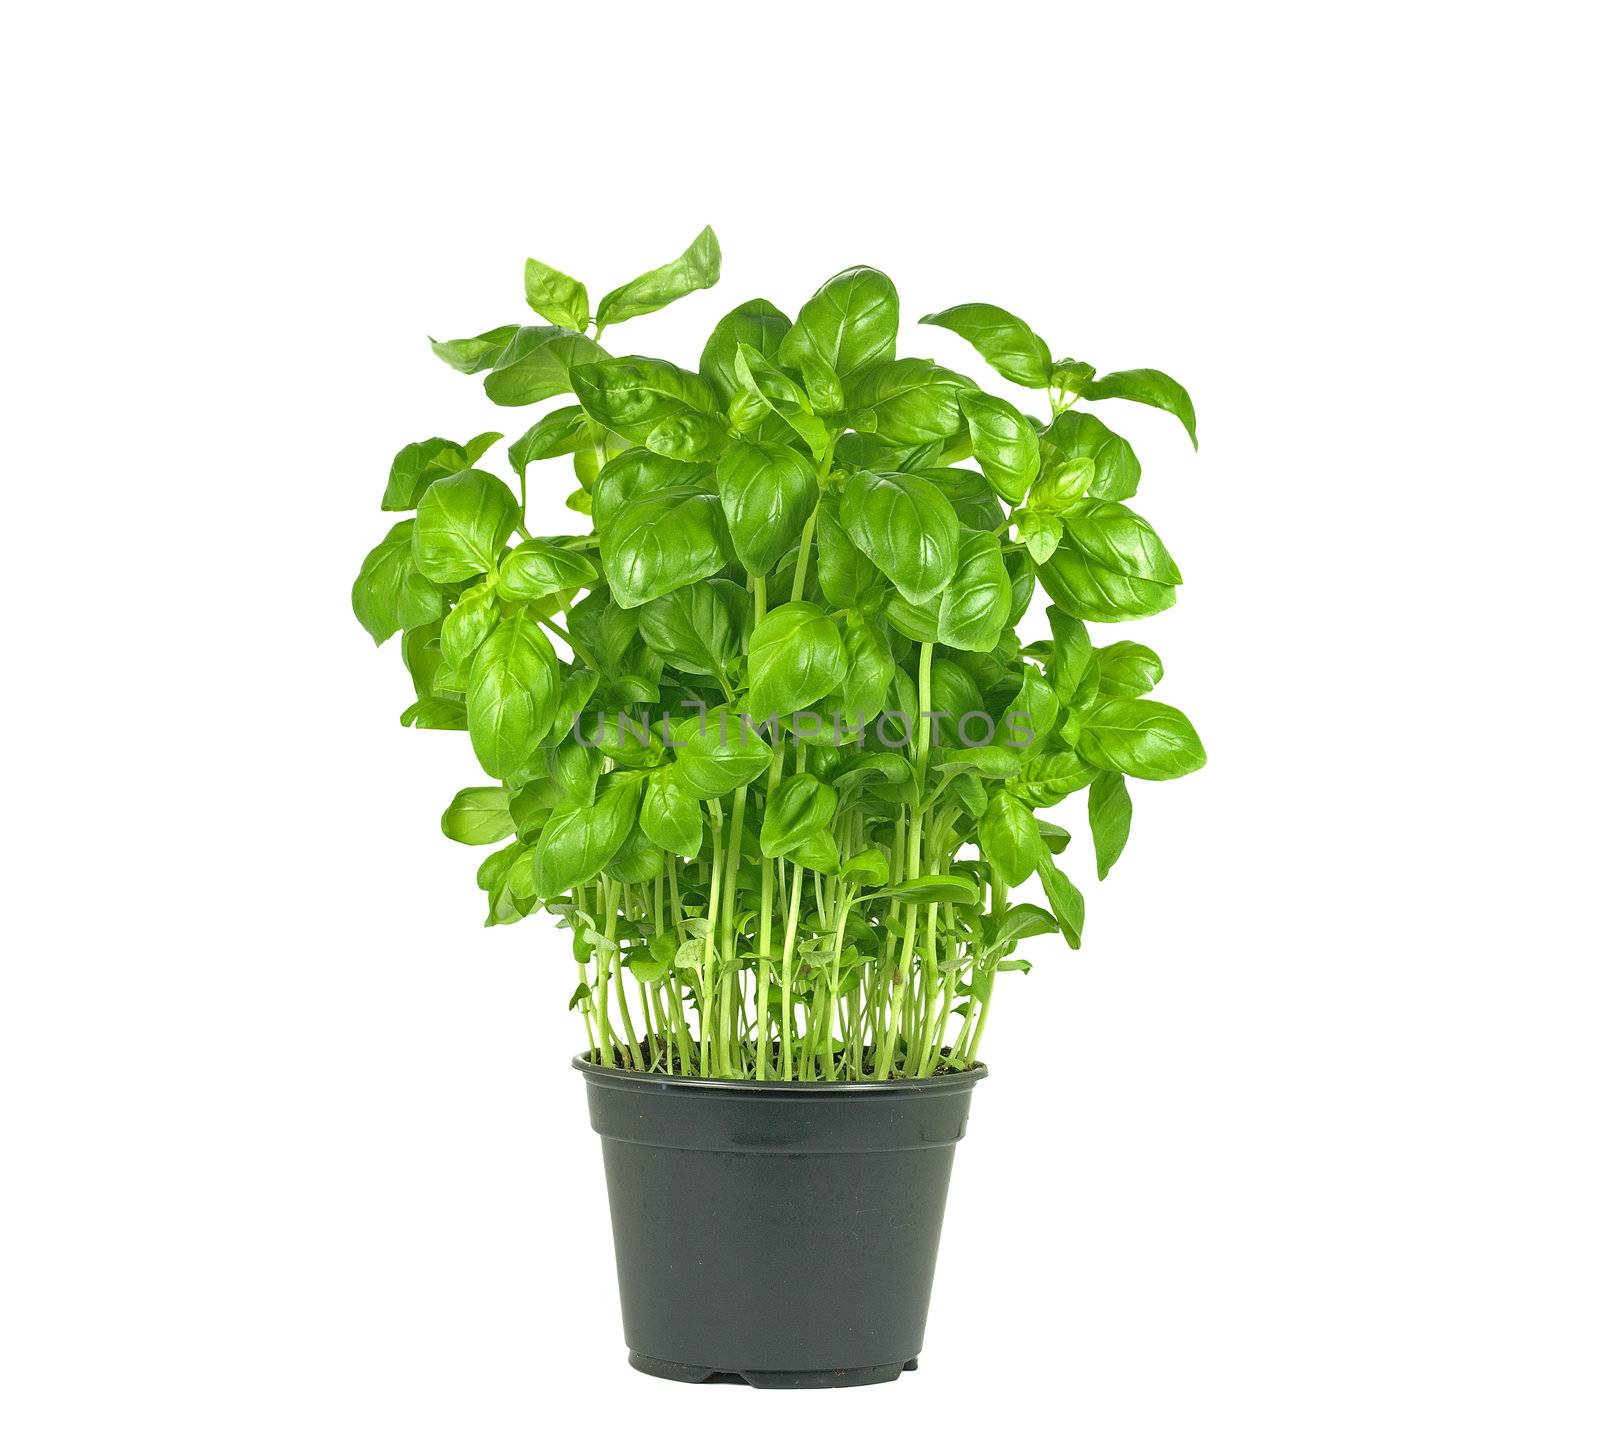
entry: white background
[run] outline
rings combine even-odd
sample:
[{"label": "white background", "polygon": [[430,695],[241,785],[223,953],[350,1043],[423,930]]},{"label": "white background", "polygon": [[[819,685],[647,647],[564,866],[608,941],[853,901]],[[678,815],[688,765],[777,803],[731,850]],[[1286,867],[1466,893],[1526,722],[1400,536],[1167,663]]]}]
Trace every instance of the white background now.
[{"label": "white background", "polygon": [[[8,896],[0,1058],[0,1440],[11,1446],[500,1446],[546,1442],[1063,1442],[1093,1446],[1593,1445],[1600,1434],[1594,794],[1595,325],[1592,78],[1575,6],[830,6],[805,6],[33,7],[8,24],[5,304]],[[574,1072],[570,958],[546,922],[483,932],[472,853],[439,836],[439,810],[476,772],[464,736],[399,730],[408,695],[394,645],[376,654],[347,604],[393,451],[410,439],[526,426],[430,356],[425,341],[522,319],[520,263],[531,252],[605,289],[674,255],[709,220],[727,253],[721,286],[626,326],[627,347],[689,361],[721,312],[755,294],[793,308],[832,271],[865,260],[897,278],[908,350],[978,367],[959,340],[913,324],[922,312],[978,298],[1020,310],[1061,354],[1174,372],[1197,400],[1201,452],[1162,414],[1106,403],[1145,461],[1141,501],[1187,573],[1178,609],[1133,630],[1168,659],[1160,694],[1192,714],[1212,755],[1200,776],[1137,791],[1133,843],[1090,907],[1083,952],[1043,947],[1031,978],[1007,977],[956,1173],[922,1372],[826,1399],[670,1386],[625,1367],[599,1158]],[[566,479],[553,464],[539,521],[558,527]]]}]

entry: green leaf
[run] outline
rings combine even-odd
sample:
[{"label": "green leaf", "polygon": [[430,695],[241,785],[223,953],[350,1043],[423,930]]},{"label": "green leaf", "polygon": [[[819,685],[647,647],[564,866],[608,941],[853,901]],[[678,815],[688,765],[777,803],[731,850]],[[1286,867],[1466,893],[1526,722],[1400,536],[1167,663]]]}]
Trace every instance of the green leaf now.
[{"label": "green leaf", "polygon": [[413,545],[414,559],[420,572],[439,583],[460,581],[491,570],[520,513],[516,498],[502,481],[490,473],[470,469],[432,484],[419,502]]},{"label": "green leaf", "polygon": [[752,633],[749,651],[751,713],[758,719],[787,715],[817,702],[836,688],[844,677],[847,662],[837,625],[817,604],[797,601],[771,610]]},{"label": "green leaf", "polygon": [[971,303],[956,306],[921,318],[923,324],[945,328],[966,339],[1003,378],[1026,387],[1044,388],[1049,385],[1052,365],[1049,347],[1021,319],[999,307],[981,303]]},{"label": "green leaf", "polygon": [[1084,759],[1098,768],[1149,780],[1170,780],[1196,771],[1206,763],[1206,753],[1192,724],[1180,710],[1153,700],[1111,697],[1098,700],[1085,716],[1077,748]]},{"label": "green leaf", "polygon": [[547,900],[586,882],[602,871],[631,835],[638,815],[641,782],[639,776],[618,771],[606,777],[608,784],[592,805],[569,805],[553,811],[540,836],[534,853],[533,872],[534,894]]},{"label": "green leaf", "polygon": [[1020,504],[1040,470],[1040,439],[1026,418],[1010,402],[979,392],[967,392],[960,397],[961,409],[966,418],[974,455],[996,492],[1012,504]]},{"label": "green leaf", "polygon": [[423,492],[434,482],[469,468],[473,460],[468,458],[461,445],[442,438],[433,438],[408,444],[394,456],[381,506],[384,511],[405,511],[415,508]]},{"label": "green leaf", "polygon": [[1092,400],[1123,399],[1134,401],[1169,412],[1181,421],[1195,449],[1197,445],[1195,413],[1189,394],[1177,381],[1165,373],[1152,369],[1133,369],[1103,375],[1086,383],[1080,391],[1082,397]]},{"label": "green leaf", "polygon": [[622,608],[637,607],[683,586],[718,573],[726,563],[725,526],[718,496],[696,485],[648,493],[623,506],[601,533],[601,555],[615,602]]},{"label": "green leaf", "polygon": [[429,338],[434,354],[458,371],[468,374],[480,372],[493,366],[520,329],[513,324],[496,328],[472,338],[442,341]]},{"label": "green leaf", "polygon": [[646,787],[640,814],[640,827],[652,842],[676,856],[692,858],[698,855],[703,838],[703,819],[700,806],[693,793],[681,784],[671,770],[654,774]]},{"label": "green leaf", "polygon": [[563,327],[520,327],[493,366],[483,385],[490,400],[504,406],[523,406],[572,391],[571,370],[576,366],[603,360],[607,355],[591,338]]},{"label": "green leaf", "polygon": [[1057,804],[1069,795],[1091,783],[1095,771],[1073,751],[1065,749],[1047,749],[1027,760],[1018,776],[1007,783],[1006,790],[1031,809],[1045,808]]},{"label": "green leaf", "polygon": [[885,706],[895,667],[889,644],[880,625],[863,617],[859,612],[852,611],[844,618],[841,636],[845,660],[844,674],[837,691],[837,713],[848,721],[863,723],[876,717]]},{"label": "green leaf", "polygon": [[1052,636],[1050,655],[1045,672],[1046,679],[1063,707],[1071,705],[1094,657],[1094,652],[1086,629],[1079,619],[1057,606],[1046,609]]},{"label": "green leaf", "polygon": [[814,416],[811,401],[805,391],[788,376],[770,364],[751,347],[741,344],[735,357],[735,374],[741,389],[730,405],[729,416],[737,433],[759,439],[768,431],[769,415],[799,435],[817,458],[825,455],[830,435],[828,427]]},{"label": "green leaf", "polygon": [[1056,865],[1048,852],[1041,852],[1036,869],[1050,907],[1070,948],[1075,950],[1080,948],[1084,911],[1084,899],[1081,892]]},{"label": "green leaf", "polygon": [[552,727],[561,687],[558,663],[550,643],[534,619],[519,614],[499,624],[474,655],[467,691],[469,731],[475,754],[488,775],[509,780],[526,767]]},{"label": "green leaf", "polygon": [[585,286],[568,275],[530,257],[525,264],[524,278],[526,299],[530,307],[553,325],[581,333],[589,323],[588,296]]},{"label": "green leaf", "polygon": [[1005,955],[1021,939],[1055,933],[1059,928],[1058,922],[1049,912],[1032,903],[1018,903],[1011,905],[1000,918],[986,917],[984,923],[984,942],[986,950],[993,955]]},{"label": "green leaf", "polygon": [[398,631],[426,625],[441,616],[446,605],[442,591],[415,567],[413,555],[414,520],[408,518],[395,524],[380,543],[367,554],[351,590],[352,607],[360,623],[379,645]]},{"label": "green leaf", "polygon": [[778,363],[799,370],[807,358],[827,365],[845,383],[860,371],[893,358],[899,322],[899,299],[893,284],[885,274],[870,267],[856,266],[831,277],[804,305],[778,351]]},{"label": "green leaf", "polygon": [[831,825],[837,805],[837,794],[832,786],[808,773],[800,773],[783,779],[767,799],[760,832],[760,847],[763,854],[770,858],[791,856],[800,845]]},{"label": "green leaf", "polygon": [[971,773],[982,778],[997,779],[1011,778],[1019,773],[1024,763],[1024,758],[1019,751],[1003,745],[991,744],[968,747],[939,749],[935,755],[935,770],[940,773],[958,771]]},{"label": "green leaf", "polygon": [[449,839],[470,845],[490,844],[506,838],[514,832],[514,824],[510,813],[508,792],[502,787],[473,787],[459,791],[442,815],[441,824],[442,831]]},{"label": "green leaf", "polygon": [[882,577],[873,563],[851,541],[839,521],[836,501],[831,495],[823,498],[818,506],[816,535],[818,583],[826,600],[837,608],[860,607],[882,585]]},{"label": "green leaf", "polygon": [[1030,509],[1023,509],[1012,515],[1019,534],[1033,560],[1040,565],[1047,562],[1059,545],[1063,532],[1063,526],[1059,518],[1051,514],[1034,512]]},{"label": "green leaf", "polygon": [[1140,482],[1141,468],[1130,444],[1091,414],[1069,410],[1057,416],[1042,436],[1042,470],[1034,491],[1043,504],[1046,493],[1061,489],[1065,470],[1085,464],[1093,473],[1080,487],[1075,483],[1069,486],[1093,497],[1109,501],[1122,501],[1134,495]]},{"label": "green leaf", "polygon": [[1174,605],[1182,574],[1150,524],[1120,503],[1089,501],[1062,517],[1063,533],[1060,544],[1048,561],[1038,567],[1038,577],[1056,603],[1081,619],[1102,622],[1121,622],[1158,613]]},{"label": "green leaf", "polygon": [[814,410],[820,413],[837,413],[843,411],[846,405],[845,395],[841,379],[829,364],[818,357],[808,353],[801,357],[800,368],[806,392]]},{"label": "green leaf", "polygon": [[845,484],[840,501],[839,520],[852,542],[914,603],[925,603],[946,586],[954,575],[960,554],[960,526],[953,508],[938,488],[913,474],[855,472]]},{"label": "green leaf", "polygon": [[694,291],[713,286],[720,278],[721,255],[719,243],[711,227],[706,226],[683,253],[673,261],[646,273],[607,294],[597,308],[596,321],[601,329],[640,315],[651,313]]},{"label": "green leaf", "polygon": [[881,846],[873,846],[841,862],[840,873],[845,877],[871,887],[881,886],[887,881],[889,873],[889,862],[886,854]]},{"label": "green leaf", "polygon": [[1130,641],[1119,641],[1094,651],[1099,665],[1099,690],[1102,696],[1137,698],[1146,694],[1159,683],[1163,675],[1163,665],[1155,652],[1146,646]]},{"label": "green leaf", "polygon": [[737,654],[738,635],[733,600],[737,596],[742,609],[743,591],[727,580],[699,581],[643,605],[637,616],[639,632],[644,641],[670,665],[675,668],[725,681],[725,669]]},{"label": "green leaf", "polygon": [[755,779],[770,766],[771,748],[745,717],[720,706],[693,720],[674,720],[668,739],[675,752],[674,779],[698,799],[716,798]]},{"label": "green leaf", "polygon": [[572,404],[554,410],[538,421],[508,448],[508,459],[519,477],[525,477],[529,462],[575,453],[580,447],[591,446],[599,431],[579,404]]},{"label": "green leaf", "polygon": [[703,464],[666,458],[641,447],[629,449],[606,463],[593,483],[592,512],[595,528],[603,537],[610,531],[613,521],[625,505],[652,493],[663,493],[673,489],[692,489],[705,492],[711,485],[712,471]]},{"label": "green leaf", "polygon": [[871,431],[879,440],[902,447],[941,442],[964,430],[961,396],[972,387],[970,381],[926,359],[908,358],[887,362],[859,375],[850,385],[847,396],[852,413],[871,412]]},{"label": "green leaf", "polygon": [[1131,802],[1124,775],[1107,771],[1097,774],[1090,786],[1088,801],[1088,816],[1094,841],[1098,878],[1104,880],[1124,849],[1131,827]]},{"label": "green leaf", "polygon": [[798,538],[817,505],[818,489],[814,469],[801,454],[781,443],[733,441],[716,464],[716,480],[734,551],[740,562],[752,575],[769,573]]},{"label": "green leaf", "polygon": [[1034,870],[1043,849],[1037,826],[1030,810],[1008,792],[1000,791],[991,798],[989,806],[978,827],[978,841],[981,854],[1006,884],[1013,887],[1022,884]]},{"label": "green leaf", "polygon": [[942,875],[929,875],[911,879],[876,893],[879,898],[904,901],[916,904],[944,903],[962,905],[976,905],[980,900],[981,892],[977,882],[966,876]]},{"label": "green leaf", "polygon": [[665,456],[688,460],[714,459],[726,439],[726,430],[718,414],[718,399],[709,385],[697,375],[657,358],[631,356],[575,367],[571,376],[579,401],[590,417],[628,441],[644,445]]},{"label": "green leaf", "polygon": [[494,585],[486,581],[465,590],[443,623],[440,636],[441,653],[445,662],[453,666],[460,666],[468,660],[498,621],[499,611]]},{"label": "green leaf", "polygon": [[588,585],[598,579],[597,571],[587,557],[578,550],[550,540],[539,539],[520,544],[502,560],[499,567],[498,590],[501,596],[510,601],[533,601]]},{"label": "green leaf", "polygon": [[772,360],[791,325],[789,318],[770,302],[759,298],[741,304],[721,319],[713,330],[700,358],[699,373],[715,392],[722,407],[726,408],[742,387],[735,369],[739,345],[746,344],[764,359]]},{"label": "green leaf", "polygon": [[955,573],[938,600],[937,642],[960,651],[989,653],[996,648],[1010,610],[1011,586],[999,543],[992,533],[962,530]]}]

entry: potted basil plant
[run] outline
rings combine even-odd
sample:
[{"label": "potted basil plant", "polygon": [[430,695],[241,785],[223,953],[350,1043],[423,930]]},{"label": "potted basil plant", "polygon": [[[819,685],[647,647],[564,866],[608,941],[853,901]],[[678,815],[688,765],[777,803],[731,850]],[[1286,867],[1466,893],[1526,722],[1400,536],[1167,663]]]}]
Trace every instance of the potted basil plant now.
[{"label": "potted basil plant", "polygon": [[[993,304],[968,302],[920,318],[966,340],[994,373],[1038,397],[1027,413],[968,376],[900,350],[900,299],[888,276],[864,265],[838,273],[791,315],[759,297],[728,311],[689,365],[625,352],[616,328],[718,280],[720,247],[708,227],[679,258],[591,301],[584,284],[538,261],[526,262],[525,298],[544,323],[509,324],[432,348],[508,410],[558,400],[485,465],[502,432],[410,442],[394,456],[381,506],[399,518],[362,564],[352,595],[356,616],[379,644],[396,634],[415,694],[402,725],[464,732],[488,781],[463,788],[442,814],[446,836],[490,851],[476,870],[495,927],[543,911],[567,931],[591,1120],[603,1141],[630,1361],[645,1372],[692,1381],[735,1376],[763,1386],[849,1384],[895,1379],[920,1351],[947,1184],[1002,974],[1028,971],[1024,941],[1059,934],[1078,948],[1085,901],[1060,863],[1070,835],[1039,813],[1085,791],[1096,873],[1104,878],[1129,838],[1130,779],[1171,780],[1204,764],[1202,744],[1183,713],[1150,697],[1163,665],[1142,643],[1092,643],[1087,624],[1123,624],[1172,607],[1181,574],[1151,525],[1128,505],[1141,480],[1133,448],[1080,403],[1125,398],[1171,412],[1195,438],[1192,402],[1175,380],[1152,369],[1110,372],[1057,356],[1023,320]],[[528,490],[568,489],[573,532],[536,537],[527,525]],[[1017,632],[1037,588],[1048,594],[1048,637],[1026,642]],[[1036,879],[1044,904],[1011,898]]]}]

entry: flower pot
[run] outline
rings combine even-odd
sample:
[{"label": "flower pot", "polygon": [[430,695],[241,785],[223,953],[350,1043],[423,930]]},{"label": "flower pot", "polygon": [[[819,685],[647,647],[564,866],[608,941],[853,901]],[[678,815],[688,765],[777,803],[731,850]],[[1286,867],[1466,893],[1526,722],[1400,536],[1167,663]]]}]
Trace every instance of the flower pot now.
[{"label": "flower pot", "polygon": [[965,1128],[971,1091],[986,1069],[906,1081],[836,1084],[740,1082],[648,1075],[601,1068],[579,1057],[573,1063],[586,1077],[591,1124],[602,1139],[626,1341],[631,1364],[643,1372],[687,1382],[742,1380],[757,1387],[829,1387],[892,1381],[915,1364],[922,1342],[952,1161]]}]

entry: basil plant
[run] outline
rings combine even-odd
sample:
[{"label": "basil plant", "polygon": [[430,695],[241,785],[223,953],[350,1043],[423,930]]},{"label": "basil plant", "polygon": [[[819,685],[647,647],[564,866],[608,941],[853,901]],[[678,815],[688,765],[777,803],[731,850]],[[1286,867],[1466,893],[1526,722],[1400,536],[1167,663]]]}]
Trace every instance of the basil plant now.
[{"label": "basil plant", "polygon": [[[1086,624],[1122,624],[1172,607],[1180,570],[1149,523],[1129,507],[1141,470],[1130,444],[1077,403],[1125,398],[1171,412],[1195,438],[1190,396],[1173,378],[1148,368],[1110,373],[1060,357],[1019,317],[987,302],[957,305],[920,319],[962,337],[997,375],[1038,395],[1031,414],[930,359],[899,355],[900,298],[885,273],[857,266],[830,278],[793,316],[759,297],[726,313],[691,366],[623,352],[612,329],[718,280],[721,251],[708,227],[681,257],[608,293],[592,308],[585,284],[534,259],[525,264],[526,301],[547,325],[508,325],[432,348],[506,409],[564,399],[509,443],[501,469],[479,466],[504,433],[411,442],[394,457],[381,507],[401,516],[364,561],[352,592],[356,616],[379,644],[395,634],[415,691],[402,725],[465,732],[489,783],[463,788],[442,815],[449,838],[492,850],[476,870],[493,926],[545,911],[571,932],[580,1011],[594,1062],[636,1071],[762,1080],[885,1080],[962,1069],[978,1059],[998,974],[1029,969],[1022,942],[1058,933],[1079,947],[1084,899],[1060,863],[1070,835],[1039,813],[1084,790],[1098,876],[1118,861],[1131,826],[1130,778],[1165,781],[1201,767],[1205,752],[1185,715],[1148,697],[1163,675],[1157,654],[1136,642],[1092,643]],[[526,522],[528,491],[569,487],[575,533],[534,537]],[[1048,638],[1026,643],[1016,633],[1037,587],[1049,596]],[[1008,898],[1034,876],[1049,908]]]}]

